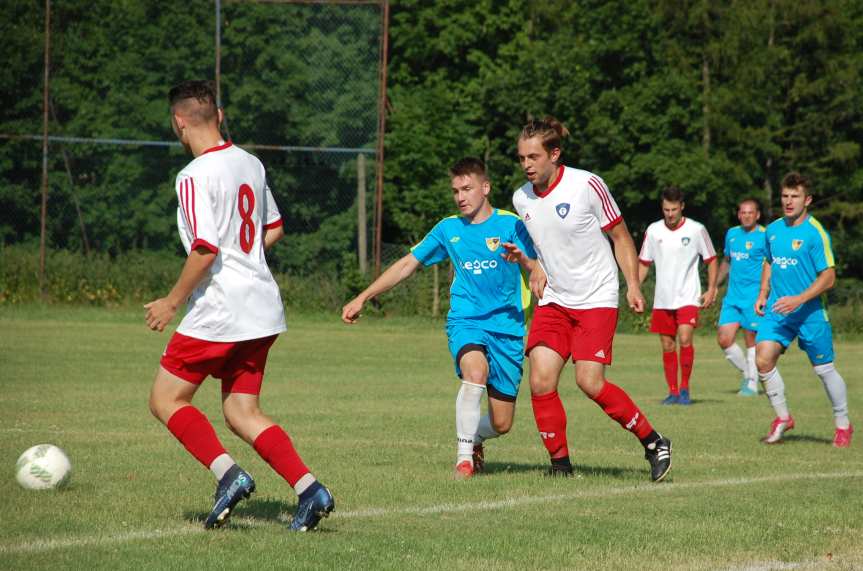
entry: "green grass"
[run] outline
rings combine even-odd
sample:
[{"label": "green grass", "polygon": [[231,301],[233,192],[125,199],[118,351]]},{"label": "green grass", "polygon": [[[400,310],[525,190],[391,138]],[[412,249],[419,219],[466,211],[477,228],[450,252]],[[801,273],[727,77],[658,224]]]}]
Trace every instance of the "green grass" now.
[{"label": "green grass", "polygon": [[[348,328],[331,316],[289,318],[289,329],[272,350],[262,397],[265,411],[286,427],[307,463],[334,492],[338,509],[317,534],[289,534],[283,520],[295,509],[295,494],[250,449],[227,431],[219,417],[217,384],[208,380],[195,403],[211,418],[233,456],[257,478],[258,493],[239,507],[227,529],[204,533],[199,522],[209,509],[214,479],[149,414],[146,403],[150,383],[168,335],[148,332],[137,309],[107,310],[31,306],[0,310],[0,465],[7,467],[0,483],[0,569],[74,568],[107,569],[333,568],[448,569],[847,569],[863,567],[863,458],[860,437],[850,450],[833,450],[831,410],[819,382],[796,347],[780,361],[797,427],[783,446],[767,447],[758,443],[773,416],[766,399],[737,398],[738,379],[710,337],[697,338],[692,408],[660,406],[665,391],[656,337],[618,335],[610,378],[627,389],[656,427],[675,441],[671,482],[651,485],[639,444],[577,391],[569,368],[560,389],[569,414],[569,437],[580,476],[567,480],[547,480],[541,474],[547,459],[534,427],[525,381],[512,434],[486,446],[490,473],[464,483],[450,480],[455,448],[453,409],[456,387],[441,324],[426,320],[369,320]],[[35,493],[18,488],[13,476],[15,460],[25,448],[46,441],[66,449],[75,467],[70,489]],[[845,340],[837,345],[837,366],[848,382],[852,416],[862,422],[863,396],[859,388],[863,343]]]}]

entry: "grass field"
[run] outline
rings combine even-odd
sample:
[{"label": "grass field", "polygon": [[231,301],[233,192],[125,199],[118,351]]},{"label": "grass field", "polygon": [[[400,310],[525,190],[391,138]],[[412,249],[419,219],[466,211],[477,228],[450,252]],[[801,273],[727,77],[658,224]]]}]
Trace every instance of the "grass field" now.
[{"label": "grass field", "polygon": [[[692,407],[661,407],[664,391],[657,339],[652,336],[618,336],[609,377],[627,389],[656,427],[674,440],[674,465],[669,482],[651,485],[639,443],[578,392],[569,369],[560,389],[569,414],[569,438],[580,475],[568,480],[543,478],[546,456],[535,429],[525,381],[512,434],[487,445],[488,474],[466,482],[453,482],[455,384],[441,323],[418,320],[377,320],[346,327],[335,316],[295,317],[271,353],[263,395],[264,410],[286,427],[309,466],[335,494],[337,509],[316,534],[289,534],[284,521],[296,506],[293,491],[249,448],[228,432],[219,418],[217,385],[209,380],[195,403],[212,419],[230,452],[258,481],[258,493],[238,508],[228,528],[206,533],[199,522],[209,509],[214,479],[150,416],[146,405],[149,385],[168,335],[149,333],[137,311],[31,307],[0,310],[0,460],[5,475],[0,481],[0,569],[220,569],[329,568],[446,569],[863,569],[863,433],[849,450],[833,449],[831,407],[800,350],[792,349],[780,362],[797,426],[783,446],[767,447],[759,443],[773,416],[765,397],[746,399],[735,396],[738,380],[711,337],[697,337]],[[15,459],[26,447],[43,442],[56,443],[69,453],[75,469],[70,489],[35,493],[19,488],[13,477]],[[848,382],[852,417],[863,427],[863,343],[851,340],[837,344],[837,366]]]}]

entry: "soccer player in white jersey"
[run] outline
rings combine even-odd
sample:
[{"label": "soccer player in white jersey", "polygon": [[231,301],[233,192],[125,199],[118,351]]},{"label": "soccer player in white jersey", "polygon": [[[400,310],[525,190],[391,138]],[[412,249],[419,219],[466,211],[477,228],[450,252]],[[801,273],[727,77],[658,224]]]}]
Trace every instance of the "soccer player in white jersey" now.
[{"label": "soccer player in white jersey", "polygon": [[259,409],[259,397],[268,351],[286,325],[279,290],[267,266],[264,251],[284,235],[280,214],[266,182],[264,167],[257,158],[221,138],[220,129],[222,110],[217,109],[214,86],[207,81],[188,81],[175,86],[169,93],[172,126],[180,142],[195,158],[176,177],[179,234],[188,255],[179,278],[167,296],[146,304],[146,322],[153,331],[164,331],[182,304],[188,301],[187,312],[164,351],[150,394],[150,410],[200,463],[211,470],[217,482],[214,506],[205,521],[206,529],[223,525],[237,503],[255,490],[255,482],[227,453],[206,416],[190,403],[207,375],[221,379],[222,409],[228,428],[248,443],[294,488],[300,498],[290,529],[302,532],[313,528],[335,508],[331,493],[308,471],[286,432]]},{"label": "soccer player in white jersey", "polygon": [[786,402],[784,382],[776,366],[778,359],[796,337],[801,350],[805,351],[824,387],[833,409],[835,428],[833,446],[840,448],[850,447],[853,429],[849,419],[846,383],[834,366],[834,353],[831,327],[822,295],[834,285],[836,274],[830,236],[819,222],[807,212],[812,201],[811,184],[808,178],[796,172],[789,172],[783,179],[781,185],[781,200],[784,216],[767,227],[767,256],[763,265],[761,288],[754,308],[763,317],[756,338],[756,361],[760,379],[776,415],[763,442],[769,444],[781,443],[785,433],[796,425]]},{"label": "soccer player in white jersey", "polygon": [[[706,308],[714,303],[717,293],[717,263],[715,250],[705,227],[697,221],[682,216],[685,205],[683,193],[677,187],[668,187],[662,194],[663,219],[651,224],[645,233],[639,257],[639,282],[643,283],[653,262],[656,266],[656,281],[650,331],[660,335],[664,371],[669,393],[662,404],[691,405],[689,384],[694,362],[693,333],[698,324],[699,308]],[[699,272],[699,257],[708,266],[708,290],[702,296]],[[678,386],[678,364],[677,341],[680,346],[680,383]]]},{"label": "soccer player in white jersey", "polygon": [[[717,341],[727,359],[743,376],[738,396],[754,396],[758,394],[755,341],[755,337],[761,318],[755,313],[754,304],[760,289],[760,274],[766,252],[766,229],[758,223],[761,215],[759,203],[755,199],[749,198],[739,203],[737,215],[741,225],[727,229],[724,245],[724,257],[719,269],[718,286],[728,277],[728,288],[723,300],[718,322]],[[746,350],[745,354],[735,341],[736,333],[742,328]]]},{"label": "soccer player in white jersey", "polygon": [[[504,260],[502,245],[509,244],[527,253],[523,261],[525,271],[531,271],[535,263],[535,254],[523,222],[512,213],[492,207],[488,200],[491,187],[484,164],[479,158],[467,157],[456,162],[450,170],[453,198],[462,216],[444,217],[409,253],[389,267],[361,293],[342,308],[342,320],[350,325],[356,322],[365,302],[389,290],[408,278],[421,266],[428,266],[450,259],[454,270],[446,332],[456,374],[461,380],[456,400],[457,455],[454,474],[458,480],[468,479],[484,468],[483,441],[508,433],[512,425],[516,399],[522,375],[523,341],[525,326],[524,309],[530,304],[530,296],[518,265]],[[485,392],[488,398],[488,414],[481,417],[480,403]]]},{"label": "soccer player in white jersey", "polygon": [[[518,141],[518,158],[528,181],[514,193],[513,204],[530,232],[542,271],[531,273],[531,289],[542,293],[531,323],[525,352],[530,361],[530,384],[535,422],[551,460],[550,475],[568,475],[573,473],[567,439],[567,416],[557,390],[562,370],[570,357],[574,363],[576,385],[610,417],[636,436],[644,447],[653,482],[664,479],[671,467],[671,441],[657,433],[625,391],[605,378],[605,369],[612,361],[612,344],[618,317],[618,265],[627,282],[627,304],[636,312],[644,311],[644,299],[639,288],[635,247],[615,201],[602,179],[593,173],[561,165],[561,139],[569,133],[555,118],[547,117],[542,120],[532,120],[523,128]],[[517,259],[522,254],[509,245],[510,255]]]}]

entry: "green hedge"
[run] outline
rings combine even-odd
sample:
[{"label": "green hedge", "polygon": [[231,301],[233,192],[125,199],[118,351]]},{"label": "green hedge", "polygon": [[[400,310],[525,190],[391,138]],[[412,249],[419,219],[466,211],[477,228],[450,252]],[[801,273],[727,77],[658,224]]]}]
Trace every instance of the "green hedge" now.
[{"label": "green hedge", "polygon": [[[103,254],[88,256],[68,250],[48,250],[46,257],[46,296],[40,296],[38,281],[39,254],[35,244],[0,247],[0,305],[45,301],[50,303],[85,304],[100,306],[140,304],[162,296],[173,286],[182,266],[183,258],[170,252],[135,251],[114,257]],[[292,312],[311,313],[338,313],[344,303],[365,287],[370,279],[351,269],[341,273],[324,273],[301,276],[281,273],[275,276],[287,309]],[[391,316],[432,316],[433,300],[433,269],[424,269],[407,281],[368,305],[366,315]],[[843,278],[829,294],[830,314],[836,333],[863,334],[863,282]],[[623,308],[617,330],[624,332],[646,332],[649,326],[649,311],[639,316]],[[439,274],[439,311],[442,318],[448,310],[449,284],[449,265],[441,264]],[[715,327],[720,307],[719,302],[701,314],[702,332]],[[653,295],[652,272],[643,288],[649,306]],[[349,267],[348,259],[343,267]]]}]

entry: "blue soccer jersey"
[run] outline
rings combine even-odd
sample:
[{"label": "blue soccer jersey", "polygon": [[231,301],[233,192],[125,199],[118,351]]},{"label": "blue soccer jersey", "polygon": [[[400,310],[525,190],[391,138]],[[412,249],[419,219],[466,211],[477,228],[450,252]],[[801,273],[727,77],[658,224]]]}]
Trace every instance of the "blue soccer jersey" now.
[{"label": "blue soccer jersey", "polygon": [[[783,217],[770,224],[767,229],[767,260],[771,265],[770,294],[767,305],[769,310],[779,297],[798,295],[806,290],[817,278],[818,274],[835,265],[830,236],[818,221],[808,214],[806,219],[798,226],[789,226]],[[793,312],[807,313],[815,309],[823,309],[823,304],[821,298],[814,298]]]},{"label": "blue soccer jersey", "polygon": [[763,263],[767,255],[766,238],[766,229],[758,224],[753,230],[748,232],[741,226],[730,228],[726,233],[724,249],[724,254],[730,265],[728,289],[726,295],[725,300],[736,305],[754,305],[760,290],[760,280]]},{"label": "blue soccer jersey", "polygon": [[531,258],[537,258],[532,242],[522,221],[512,212],[495,209],[490,217],[481,223],[472,224],[460,215],[442,219],[412,250],[412,254],[426,267],[450,258],[454,268],[454,278],[450,289],[451,299],[448,321],[453,322],[463,319],[471,320],[483,330],[521,337],[525,332],[524,308],[530,303],[530,293],[525,283],[518,264],[505,261],[502,256],[504,242],[514,243]]}]

